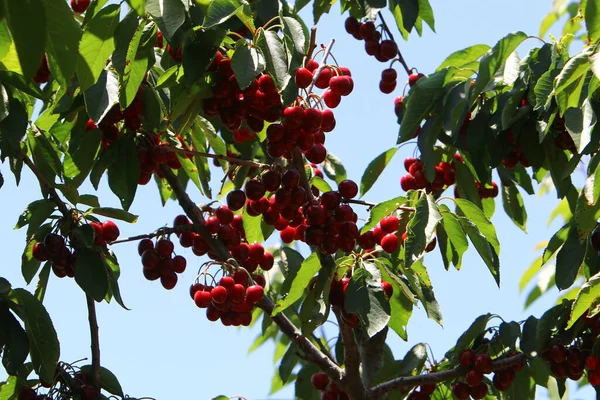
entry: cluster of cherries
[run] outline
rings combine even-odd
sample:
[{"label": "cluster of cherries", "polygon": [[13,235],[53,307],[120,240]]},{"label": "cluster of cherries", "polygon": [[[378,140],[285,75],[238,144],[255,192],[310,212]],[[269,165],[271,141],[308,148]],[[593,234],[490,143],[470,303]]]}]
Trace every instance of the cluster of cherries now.
[{"label": "cluster of cherries", "polygon": [[583,376],[584,368],[588,367],[588,377],[591,384],[595,379],[596,387],[600,381],[600,374],[598,374],[598,357],[591,355],[586,358],[578,347],[574,346],[567,347],[558,343],[553,345],[547,350],[542,353],[542,359],[549,363],[552,375],[556,378],[568,378],[577,382]]},{"label": "cluster of cherries", "polygon": [[[315,82],[315,86],[320,89],[324,89],[322,96],[324,103],[330,108],[335,108],[341,103],[341,98],[348,95],[352,92],[354,85],[350,69],[346,67],[323,66]],[[314,79],[314,76],[319,68],[319,64],[313,60],[308,60],[305,66],[297,69],[295,73],[295,82],[298,88],[305,89],[309,87]]]},{"label": "cluster of cherries", "polygon": [[214,322],[220,319],[223,326],[249,326],[252,321],[252,311],[255,304],[263,298],[264,294],[265,279],[261,275],[253,274],[252,276],[245,270],[241,268],[231,275],[226,275],[221,278],[216,286],[212,286],[199,283],[194,283],[190,288],[190,294],[196,305],[200,308],[206,308],[206,315],[208,320]]},{"label": "cluster of cherries", "polygon": [[554,122],[554,127],[555,135],[554,142],[556,147],[563,150],[568,150],[572,153],[577,153],[577,149],[573,140],[571,136],[566,129],[565,122],[563,118],[557,117]]},{"label": "cluster of cherries", "polygon": [[50,75],[50,72],[48,64],[46,55],[44,54],[41,61],[40,65],[33,78],[33,81],[38,84],[47,83],[49,79]]},{"label": "cluster of cherries", "polygon": [[183,256],[177,255],[173,256],[174,248],[174,243],[168,239],[162,238],[157,241],[155,245],[151,239],[142,239],[138,245],[138,253],[141,257],[141,261],[143,266],[143,273],[145,278],[151,281],[160,279],[162,285],[165,289],[169,290],[174,288],[178,279],[177,274],[183,273],[186,269],[187,261]]},{"label": "cluster of cherries", "polygon": [[[172,144],[166,141],[162,141],[160,136],[152,132],[140,136],[136,147],[138,156],[138,160],[140,167],[140,174],[138,184],[145,185],[151,180],[153,173],[156,173],[159,178],[165,178],[159,169],[161,164],[166,164],[172,169],[180,169],[182,165],[176,153],[167,149]],[[176,139],[180,146],[185,150],[193,150],[193,147],[188,145],[183,139],[181,135],[177,135]],[[185,157],[189,159],[193,158],[193,155],[187,154]]]},{"label": "cluster of cherries", "polygon": [[373,56],[380,62],[386,62],[395,58],[398,54],[398,48],[396,42],[389,39],[381,40],[383,35],[377,30],[373,21],[359,22],[355,17],[348,17],[345,22],[345,28],[348,33],[358,40],[365,40],[365,50],[368,55]]},{"label": "cluster of cherries", "polygon": [[[44,237],[43,241],[35,243],[32,249],[32,254],[35,259],[41,262],[51,261],[52,270],[57,277],[62,278],[66,276],[73,278],[75,274],[75,264],[77,255],[76,250],[71,251],[67,245],[64,237],[55,233],[49,233]],[[120,233],[118,226],[112,221],[108,220],[101,223],[91,222],[90,225],[94,230],[94,244],[104,247],[109,243],[117,239]]]},{"label": "cluster of cherries", "polygon": [[[50,400],[50,397],[44,394],[39,394],[32,388],[28,386],[24,386],[19,389],[18,400]],[[93,398],[86,398],[86,400],[90,399],[91,400]]]},{"label": "cluster of cherries", "polygon": [[[295,240],[301,240],[312,246],[317,246],[324,254],[333,254],[339,249],[348,252],[352,251],[359,233],[356,223],[358,218],[350,206],[341,202],[354,198],[358,193],[358,187],[355,182],[348,180],[340,182],[337,191],[331,191],[324,193],[318,198],[308,201],[308,196],[304,188],[300,184],[300,173],[294,169],[288,169],[282,174],[275,170],[269,170],[259,177],[247,181],[244,190],[235,190],[230,192],[227,197],[228,208],[234,211],[241,209],[245,204],[247,213],[254,216],[262,215],[264,222],[268,225],[274,226],[280,233],[281,240],[285,243],[290,243]],[[271,193],[268,199],[264,195]]]},{"label": "cluster of cherries", "polygon": [[[357,314],[344,311],[345,305],[345,293],[351,280],[351,276],[346,276],[340,280],[334,279],[330,283],[329,301],[332,307],[338,307],[341,311],[342,320],[349,328],[356,328],[360,324],[360,320]],[[389,300],[393,294],[393,286],[388,282],[381,280],[381,286],[387,299]]]},{"label": "cluster of cherries", "polygon": [[311,375],[311,384],[313,388],[321,392],[321,400],[348,400],[348,395],[344,392],[339,389],[335,383],[331,381],[327,375],[321,372]]},{"label": "cluster of cherries", "polygon": [[[448,186],[453,185],[456,181],[456,176],[453,164],[445,161],[440,162],[435,168],[435,178],[431,183],[425,178],[424,165],[419,159],[411,158],[406,158],[404,161],[404,166],[408,174],[401,177],[400,183],[402,188],[404,191],[420,189],[425,189],[427,193],[440,190]],[[455,161],[462,162],[462,158],[458,153],[455,157]]]}]

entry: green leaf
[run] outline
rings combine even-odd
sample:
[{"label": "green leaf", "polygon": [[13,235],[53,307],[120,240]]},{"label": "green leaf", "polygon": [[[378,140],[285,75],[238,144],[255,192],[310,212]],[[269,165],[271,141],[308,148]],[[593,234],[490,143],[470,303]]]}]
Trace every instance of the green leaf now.
[{"label": "green leaf", "polygon": [[597,119],[592,106],[587,98],[586,98],[581,106],[576,108],[574,107],[568,108],[565,113],[565,126],[571,137],[577,149],[577,153],[581,153],[586,146],[590,143],[593,130],[597,121]]},{"label": "green leaf", "polygon": [[114,73],[110,71],[102,71],[98,80],[95,84],[84,92],[84,97],[86,110],[92,120],[93,119],[97,124],[107,114],[114,104],[117,104],[119,100],[119,85],[118,80]]},{"label": "green leaf", "polygon": [[362,176],[360,186],[360,197],[364,196],[371,188],[389,163],[398,150],[398,147],[394,147],[385,151],[371,161],[365,170]]},{"label": "green leaf", "polygon": [[472,92],[472,99],[479,95],[488,84],[496,73],[504,66],[506,61],[512,52],[527,38],[527,34],[519,31],[508,35],[503,38],[487,53],[482,57],[478,74]]},{"label": "green leaf", "polygon": [[284,16],[281,20],[283,24],[283,28],[284,34],[292,40],[294,50],[297,55],[301,56],[306,55],[309,43],[309,38],[307,34],[306,28],[303,23],[299,17]]},{"label": "green leaf", "polygon": [[442,217],[439,209],[432,196],[428,194],[424,194],[417,202],[415,212],[411,217],[407,227],[407,237],[404,244],[405,250],[405,266],[408,268],[421,257],[426,247],[435,237],[436,228]]},{"label": "green leaf", "polygon": [[502,181],[502,199],[505,212],[517,226],[525,232],[526,232],[527,213],[520,193],[517,187],[513,184],[506,185]]},{"label": "green leaf", "polygon": [[25,331],[12,313],[9,312],[7,308],[0,309],[0,320],[2,324],[1,326],[3,330],[6,329],[4,350],[2,354],[2,363],[6,371],[10,375],[17,375],[19,370],[27,358],[29,351],[29,339]]},{"label": "green leaf", "polygon": [[468,200],[460,199],[455,199],[455,201],[462,214],[467,218],[473,222],[495,251],[497,255],[500,254],[500,244],[496,234],[495,227],[484,214],[481,210]]},{"label": "green leaf", "polygon": [[262,55],[257,48],[246,46],[248,45],[241,45],[236,49],[231,58],[231,67],[237,80],[239,87],[243,90],[247,88],[265,68],[265,61]]},{"label": "green leaf", "polygon": [[272,77],[278,89],[283,90],[287,85],[291,77],[288,68],[288,63],[286,51],[283,42],[275,32],[260,30],[260,31],[256,40],[256,45],[263,54],[268,72]]},{"label": "green leaf", "polygon": [[[103,367],[100,367],[100,380],[99,384],[101,388],[114,395],[124,397],[124,394],[121,386],[116,376],[109,370]],[[87,376],[93,376],[93,371],[91,365],[86,365],[81,367],[81,371]]]},{"label": "green leaf", "polygon": [[38,230],[38,229],[48,218],[52,214],[56,208],[56,202],[49,200],[36,200],[28,205],[27,207],[19,218],[17,223],[14,229],[20,229],[28,224],[27,237],[29,237]]},{"label": "green leaf", "polygon": [[242,3],[237,0],[216,0],[210,2],[208,7],[206,11],[206,15],[204,21],[203,26],[204,30],[220,24],[221,24],[229,19],[234,16],[238,8],[242,7]]},{"label": "green leaf", "polygon": [[461,267],[462,261],[462,257],[468,248],[468,241],[465,233],[459,220],[445,205],[441,205],[440,210],[443,218],[437,228],[437,236],[438,242],[444,263],[448,270],[451,261],[458,271]]},{"label": "green leaf", "polygon": [[492,274],[497,284],[500,285],[499,262],[498,254],[491,245],[491,244],[475,223],[469,219],[461,218],[460,221],[463,229],[467,234],[470,240]]},{"label": "green leaf", "polygon": [[182,0],[146,0],[146,11],[153,16],[156,23],[157,23],[165,38],[170,41],[176,32],[185,21],[186,10]]},{"label": "green leaf", "polygon": [[502,322],[499,327],[499,335],[501,342],[512,349],[516,349],[516,340],[521,338],[521,329],[518,323],[513,321],[509,323],[505,322]]},{"label": "green leaf", "polygon": [[380,203],[374,206],[370,211],[367,221],[361,230],[361,234],[365,233],[374,227],[385,217],[389,215],[399,207],[407,203],[407,197],[400,196],[393,199],[386,201]]},{"label": "green leaf", "polygon": [[137,94],[141,84],[144,79],[149,67],[149,56],[153,52],[153,48],[144,47],[140,47],[140,43],[144,32],[145,24],[139,24],[128,47],[123,74],[120,76],[121,80],[120,104],[121,110],[129,106]]},{"label": "green leaf", "polygon": [[345,302],[344,307],[345,312],[357,314],[366,330],[368,337],[372,337],[386,327],[390,318],[391,310],[380,283],[364,268],[360,268],[355,271],[344,293]]},{"label": "green leaf", "polygon": [[425,362],[427,359],[427,345],[423,343],[418,343],[409,350],[404,357],[398,366],[396,372],[398,376],[407,376],[411,375],[415,369],[418,373],[423,369]]},{"label": "green leaf", "polygon": [[597,302],[600,297],[600,273],[595,275],[588,281],[584,283],[579,291],[575,300],[572,305],[570,317],[566,329],[570,329],[582,315],[586,314],[593,304]]},{"label": "green leaf", "polygon": [[537,318],[530,316],[525,322],[522,329],[522,339],[520,345],[521,349],[525,354],[530,355],[537,350],[536,341],[537,324],[538,322]]},{"label": "green leaf", "polygon": [[38,156],[43,158],[47,164],[58,177],[62,176],[62,167],[58,150],[48,139],[45,134],[41,133],[33,133],[33,131],[30,131],[29,135],[32,140],[30,143],[31,144],[33,140],[34,144],[32,151],[38,154]]},{"label": "green leaf", "polygon": [[100,254],[96,251],[85,248],[78,252],[75,267],[75,280],[84,291],[95,300],[99,302],[103,300],[108,290],[108,279],[106,270]]},{"label": "green leaf", "polygon": [[226,145],[222,138],[217,134],[215,129],[211,123],[207,120],[200,116],[196,117],[196,122],[204,134],[210,146],[213,150],[215,154],[220,155],[227,155]]},{"label": "green leaf", "polygon": [[328,151],[325,161],[321,164],[323,168],[324,173],[328,178],[333,180],[338,184],[347,178],[346,170],[342,163],[340,159],[332,153]]},{"label": "green leaf", "polygon": [[588,42],[594,42],[600,38],[600,2],[597,0],[587,0],[584,13],[585,19],[586,28],[588,33]]},{"label": "green leaf", "polygon": [[443,92],[443,86],[445,81],[447,70],[443,70],[422,78],[411,88],[409,96],[407,96],[405,110],[401,123],[401,126],[397,143],[403,143],[413,138],[417,130],[434,105],[437,98],[441,96]]},{"label": "green leaf", "polygon": [[338,0],[315,0],[313,4],[313,18],[315,26],[318,22],[321,16],[326,13],[329,13],[331,6]]},{"label": "green leaf", "polygon": [[109,186],[113,192],[119,199],[124,210],[128,210],[134,199],[138,184],[140,172],[140,167],[137,154],[136,145],[132,137],[122,135],[119,140],[111,145],[116,147],[116,152],[117,156],[115,162],[108,167],[108,182]]},{"label": "green leaf", "polygon": [[555,95],[560,93],[585,75],[590,67],[589,59],[590,53],[589,51],[583,51],[572,57],[564,66],[554,81],[554,93]]},{"label": "green leaf", "polygon": [[242,216],[243,226],[247,241],[250,244],[257,242],[257,243],[261,243],[265,241],[263,234],[262,225],[262,216],[250,216],[247,212],[245,207]]},{"label": "green leaf", "polygon": [[27,78],[33,77],[40,65],[44,52],[44,48],[46,41],[46,27],[47,17],[46,15],[44,1],[40,0],[25,0],[21,1],[4,1],[6,17],[13,41],[15,45],[21,67],[23,71],[23,75]]},{"label": "green leaf", "polygon": [[576,227],[570,227],[567,238],[564,244],[557,254],[556,259],[556,271],[555,273],[556,285],[561,291],[568,288],[575,282],[579,270],[585,256],[586,244],[579,241],[579,236]]},{"label": "green leaf", "polygon": [[[17,376],[8,376],[5,382],[0,382],[0,400],[14,400],[18,399],[19,390],[18,390],[18,380]],[[2,7],[0,4],[0,8]]]},{"label": "green leaf", "polygon": [[278,368],[278,372],[279,376],[284,383],[289,381],[292,374],[293,368],[299,363],[299,359],[296,353],[297,351],[294,344],[290,343],[289,347],[284,354],[280,364]]},{"label": "green leaf", "polygon": [[489,321],[492,315],[488,313],[480,316],[476,318],[469,328],[460,336],[454,348],[454,354],[457,360],[461,353],[465,350],[471,348],[477,337],[483,334]]},{"label": "green leaf", "polygon": [[566,224],[558,231],[554,234],[548,243],[544,251],[542,259],[542,266],[560,249],[567,239],[570,229],[570,225]]},{"label": "green leaf", "polygon": [[297,377],[295,383],[295,397],[299,400],[320,400],[321,396],[314,388],[311,383],[311,379],[312,375],[320,371],[314,364],[310,364],[306,363],[308,364],[304,364],[297,374]]},{"label": "green leaf", "polygon": [[392,296],[389,300],[390,304],[391,317],[387,325],[393,330],[404,340],[408,340],[407,329],[408,322],[411,316],[413,307],[413,296],[405,282],[395,275],[381,263],[376,263],[381,273],[383,280],[391,284],[393,288],[393,292]]},{"label": "green leaf", "polygon": [[317,253],[315,252],[303,261],[297,274],[293,276],[289,276],[287,279],[293,278],[289,291],[286,297],[276,303],[272,316],[274,316],[286,309],[300,299],[304,293],[314,275],[318,272],[321,267],[321,264]]},{"label": "green leaf", "polygon": [[459,68],[469,63],[477,60],[485,54],[491,48],[487,45],[483,44],[477,44],[479,45],[474,45],[461,50],[456,51],[449,55],[440,65],[435,71],[440,71],[447,67],[455,67]]},{"label": "green leaf", "polygon": [[133,10],[141,17],[145,17],[145,12],[146,0],[127,0],[127,2],[132,10]]},{"label": "green leaf", "polygon": [[310,181],[310,185],[315,187],[320,191],[324,193],[327,192],[332,191],[332,189],[330,185],[322,178],[318,176],[313,176]]},{"label": "green leaf", "polygon": [[18,158],[20,158],[21,149],[20,144],[21,141],[25,135],[28,122],[28,115],[26,110],[22,103],[15,98],[11,98],[9,104],[9,115],[0,122],[0,158],[2,161],[8,156]]},{"label": "green leaf", "polygon": [[70,79],[75,72],[77,57],[78,46],[81,35],[81,29],[73,17],[73,12],[64,0],[46,0],[44,3],[46,15],[47,27],[47,32],[46,51],[50,59],[49,65],[52,74],[59,82],[63,88],[67,87]]},{"label": "green leaf", "polygon": [[138,221],[138,216],[130,213],[126,211],[120,209],[107,207],[91,207],[87,212],[87,213],[99,215],[104,216],[110,218],[121,220],[130,223],[134,223]]},{"label": "green leaf", "polygon": [[120,17],[120,5],[111,4],[100,10],[92,19],[87,26],[82,36],[79,46],[79,57],[76,68],[77,74],[81,88],[84,91],[96,83],[105,67],[106,63],[108,59],[115,49],[115,45],[113,36]]},{"label": "green leaf", "polygon": [[83,183],[89,174],[101,148],[102,138],[102,131],[98,128],[91,131],[85,132],[76,150],[72,153],[66,154],[62,165],[64,177],[68,183],[77,188]]},{"label": "green leaf", "polygon": [[29,341],[31,359],[34,369],[42,381],[47,382],[53,382],[60,355],[60,347],[56,332],[49,315],[47,311],[40,301],[27,291],[23,289],[14,289],[11,294],[10,299],[22,307],[25,327]]}]

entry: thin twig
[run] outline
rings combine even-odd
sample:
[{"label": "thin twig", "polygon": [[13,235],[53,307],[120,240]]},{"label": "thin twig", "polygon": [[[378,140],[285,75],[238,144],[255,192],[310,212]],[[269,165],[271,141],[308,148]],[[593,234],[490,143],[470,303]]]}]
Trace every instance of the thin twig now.
[{"label": "thin twig", "polygon": [[[385,21],[382,13],[379,10],[378,15],[378,16],[382,23],[383,28],[386,32],[390,38],[391,40],[395,42],[395,40],[391,31]],[[412,73],[406,62],[400,50],[399,46],[397,46],[398,48],[398,61],[402,64],[408,76]]]},{"label": "thin twig", "polygon": [[134,236],[113,241],[108,244],[112,245],[127,242],[136,241],[144,239],[151,239],[155,237],[169,235],[175,233],[191,232],[195,232],[198,226],[194,224],[190,224],[186,225],[181,225],[176,227],[170,228],[167,227],[158,229],[154,232],[146,234],[142,234]]},{"label": "thin twig", "polygon": [[[287,317],[283,312],[273,316],[274,303],[265,295],[257,304],[266,314],[270,316],[284,334],[290,338],[306,355],[308,359],[328,375],[334,381],[340,383],[344,377],[344,371],[330,359],[327,355],[322,352],[305,336],[301,332]],[[236,262],[231,256],[227,248],[223,242],[214,238],[209,234],[204,225],[204,220],[201,209],[192,201],[179,181],[170,169],[165,165],[161,165],[160,169],[176,196],[180,205],[193,223],[199,225],[197,231],[212,249],[217,257],[226,260],[235,266],[238,266]]]},{"label": "thin twig", "polygon": [[311,29],[310,39],[308,51],[306,56],[306,60],[310,60],[312,57],[314,51],[317,46],[316,43],[316,37],[317,27],[313,26]]},{"label": "thin twig", "polygon": [[176,148],[168,146],[164,146],[163,148],[176,153],[184,154],[215,159],[220,160],[226,161],[232,164],[258,168],[268,168],[271,167],[267,164],[251,161],[244,160],[233,157],[219,155],[188,150]]},{"label": "thin twig", "polygon": [[[458,367],[450,370],[413,376],[399,377],[375,386],[368,391],[368,398],[375,398],[391,391],[416,387],[425,384],[433,384],[454,379],[463,376],[466,372],[465,367]],[[517,355],[497,360],[493,362],[492,371],[496,371],[521,364],[526,360],[526,356],[522,353]]]},{"label": "thin twig", "polygon": [[307,87],[306,91],[309,95],[311,93],[314,87],[319,76],[323,70],[326,66],[326,62],[331,52],[333,46],[335,42],[335,39],[331,39],[331,40],[327,47],[326,48],[320,64],[318,68],[315,72],[313,76],[313,79],[310,85]]},{"label": "thin twig", "polygon": [[360,368],[361,361],[358,347],[354,335],[353,330],[342,321],[341,310],[336,307],[334,309],[334,314],[337,319],[344,350],[344,366],[346,373],[346,380],[351,393],[356,394],[360,394],[360,398],[364,398],[366,393],[361,379]]},{"label": "thin twig", "polygon": [[98,326],[94,299],[90,296],[86,294],[88,313],[89,327],[90,327],[92,363],[92,380],[94,388],[100,388],[100,365],[101,367],[100,358],[99,329]]}]

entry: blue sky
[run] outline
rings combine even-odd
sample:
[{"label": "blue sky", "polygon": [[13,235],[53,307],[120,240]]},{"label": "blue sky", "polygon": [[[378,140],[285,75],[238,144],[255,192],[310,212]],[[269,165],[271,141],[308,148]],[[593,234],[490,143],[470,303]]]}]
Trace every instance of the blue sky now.
[{"label": "blue sky", "polygon": [[[149,282],[143,278],[135,243],[118,245],[115,249],[122,268],[121,293],[130,311],[123,310],[116,304],[98,304],[98,313],[103,364],[118,376],[126,393],[135,397],[147,396],[162,400],[181,398],[207,399],[218,394],[239,395],[251,399],[293,399],[293,386],[268,397],[273,371],[273,347],[269,343],[247,357],[247,351],[257,334],[257,329],[224,327],[219,323],[210,323],[189,298],[188,287],[202,261],[187,250],[176,248],[176,252],[188,257],[188,268],[173,291],[165,291],[159,282]],[[556,202],[553,194],[542,197],[525,197],[529,218],[527,235],[514,226],[504,214],[498,199],[494,219],[502,247],[500,258],[502,287],[498,289],[488,270],[473,249],[468,252],[461,271],[445,271],[437,250],[425,259],[444,318],[444,328],[427,319],[423,310],[415,310],[408,327],[409,341],[404,343],[391,332],[389,344],[398,358],[417,342],[428,342],[439,359],[478,315],[488,312],[497,313],[507,320],[522,320],[531,314],[539,316],[555,299],[554,294],[540,301],[523,313],[524,296],[519,295],[517,280],[538,254],[533,251],[537,243],[550,237],[558,228],[557,222],[548,228],[546,221]],[[378,85],[383,65],[365,54],[362,44],[345,33],[337,3],[330,14],[323,17],[318,27],[318,42],[325,43],[335,37],[334,54],[339,63],[351,69],[355,84],[354,90],[335,111],[338,126],[327,138],[327,148],[343,160],[350,178],[359,181],[368,162],[395,143],[398,129],[393,111],[393,98],[401,92],[403,85],[399,84],[395,94],[385,95],[379,92]],[[400,43],[401,50],[410,67],[429,74],[450,52],[478,43],[492,45],[509,32],[520,30],[537,36],[540,21],[552,7],[549,0],[507,0],[500,2],[465,0],[446,1],[431,0],[436,19],[436,34],[426,29],[423,38],[412,34],[409,41]],[[45,304],[53,318],[61,343],[61,359],[68,362],[89,356],[89,337],[84,295],[72,280],[53,278],[50,282]],[[6,181],[0,192],[0,235],[4,248],[2,275],[18,288],[24,285],[20,270],[20,258],[26,232],[11,230],[18,216],[30,202],[40,198],[39,188],[29,171],[24,170],[20,188],[16,188],[6,162],[0,168]],[[139,189],[131,211],[141,217],[134,225],[119,224],[123,237],[150,232],[161,226],[169,225],[180,210],[173,201],[162,208],[156,187],[151,184]],[[402,194],[398,180],[405,173],[401,161],[415,152],[414,146],[404,146],[366,197],[370,201],[382,201]],[[103,179],[98,195],[103,206],[118,206],[118,202]],[[539,42],[530,39],[519,49],[522,56],[530,46],[537,46]],[[199,203],[206,201],[194,188],[191,196]],[[313,19],[309,9],[301,13],[308,24]],[[570,398],[589,398],[589,392],[578,392]],[[87,184],[81,193],[94,193],[92,186]],[[399,69],[399,83],[407,79]]]}]

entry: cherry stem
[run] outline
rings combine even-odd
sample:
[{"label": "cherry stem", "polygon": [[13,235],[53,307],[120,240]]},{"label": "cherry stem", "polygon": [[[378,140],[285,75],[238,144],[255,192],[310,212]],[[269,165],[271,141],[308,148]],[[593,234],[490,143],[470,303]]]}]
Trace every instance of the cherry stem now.
[{"label": "cherry stem", "polygon": [[168,150],[176,153],[185,154],[196,156],[209,158],[226,161],[232,164],[251,167],[262,168],[269,168],[269,165],[257,162],[244,160],[233,157],[219,155],[188,150],[176,148],[168,146],[163,147]]},{"label": "cherry stem", "polygon": [[318,68],[315,72],[313,76],[313,79],[311,83],[307,88],[306,90],[309,95],[312,91],[320,74],[322,73],[323,69],[327,66],[326,61],[330,54],[333,46],[336,40],[332,38],[330,42],[327,47],[326,47],[320,64]]},{"label": "cherry stem", "polygon": [[318,27],[314,26],[311,29],[309,47],[305,58],[308,60],[312,57],[314,51],[317,46],[316,43],[316,36],[317,28]]},{"label": "cherry stem", "polygon": [[99,331],[97,320],[95,305],[95,301],[90,295],[86,295],[89,325],[90,329],[91,341],[92,367],[92,376],[93,386],[96,388],[100,388],[100,354]]},{"label": "cherry stem", "polygon": [[[386,32],[391,40],[395,42],[395,40],[392,33],[384,19],[383,15],[380,10],[377,15],[380,19],[383,27]],[[407,75],[411,75],[411,71],[403,57],[398,45],[398,60],[403,66],[407,74]]]}]

